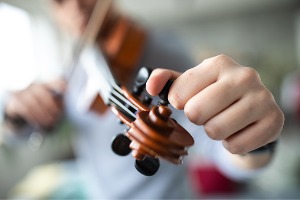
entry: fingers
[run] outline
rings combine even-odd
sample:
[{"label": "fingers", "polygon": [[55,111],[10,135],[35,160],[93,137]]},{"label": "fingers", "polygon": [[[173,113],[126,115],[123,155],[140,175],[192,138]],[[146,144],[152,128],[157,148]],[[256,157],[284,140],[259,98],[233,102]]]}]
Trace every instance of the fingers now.
[{"label": "fingers", "polygon": [[[177,72],[169,70],[165,70],[161,69],[153,71],[147,83],[147,91],[152,95],[157,95],[161,90],[167,81],[169,79],[173,79],[177,78],[174,82],[169,92],[168,98],[171,105],[177,109],[184,109],[186,102],[205,88],[214,83],[219,79],[221,74],[225,73],[222,71],[228,71],[237,65],[233,60],[225,56],[221,55],[210,59],[205,60],[199,65],[195,67],[188,70],[181,75]],[[225,63],[227,65],[222,65]],[[226,66],[226,68],[222,67]]]},{"label": "fingers", "polygon": [[35,112],[36,121],[43,126],[47,126],[45,127],[51,126],[57,121],[61,112],[62,106],[61,108],[59,100],[60,101],[56,95],[46,87],[35,87],[32,91],[32,93],[30,101],[28,101],[28,103],[33,110],[36,106],[34,114]]},{"label": "fingers", "polygon": [[222,141],[223,145],[227,150],[233,154],[244,154],[249,152],[271,142],[275,141],[279,136],[281,132],[283,119],[283,115],[279,114],[274,111],[273,113],[259,121],[250,125]]},{"label": "fingers", "polygon": [[[269,94],[259,95],[253,92],[235,102],[227,108],[223,110],[219,113],[212,116],[209,120],[204,123],[203,122],[206,133],[208,134],[208,136],[215,140],[223,140],[229,137],[233,134],[238,132],[248,126],[252,124],[262,120],[269,115],[269,111],[272,110],[271,106],[266,102],[266,98],[262,97]],[[260,105],[258,109],[256,108]]]},{"label": "fingers", "polygon": [[[182,109],[186,110],[187,103],[194,97],[199,94],[193,101],[198,104],[202,104],[201,108],[208,108],[205,106],[209,105],[209,109],[215,106],[214,113],[218,109],[222,109],[234,102],[240,93],[236,94],[230,93],[226,94],[226,91],[230,91],[225,87],[233,87],[225,82],[227,81],[218,82],[223,78],[221,75],[226,74],[222,71],[230,71],[236,64],[234,61],[222,55],[208,59],[204,61],[199,65],[189,70],[182,74],[178,79],[169,95],[170,99],[169,100],[174,107],[178,109]],[[221,104],[216,100],[222,101]],[[186,88],[184,90],[180,89],[184,87]],[[218,104],[220,108],[216,107]],[[226,65],[226,68],[222,67]],[[228,102],[224,102],[225,99]],[[207,104],[208,101],[211,104]],[[202,94],[199,93],[202,92]]]},{"label": "fingers", "polygon": [[53,95],[53,93],[46,84],[33,84],[24,90],[12,93],[11,99],[8,103],[6,109],[6,113],[13,118],[18,117],[22,118],[29,123],[35,126],[45,128],[50,128],[54,126],[61,114],[62,110],[62,99],[57,97]]},{"label": "fingers", "polygon": [[[37,124],[35,118],[35,116],[32,111],[32,106],[28,107],[26,101],[22,100],[21,99],[21,98],[16,97],[19,95],[13,95],[15,96],[11,98],[6,107],[6,114],[12,119],[16,119],[20,118],[24,120],[25,120],[25,122],[32,124]],[[24,97],[23,98],[24,100]]]},{"label": "fingers", "polygon": [[169,80],[173,80],[177,78],[180,74],[180,73],[175,71],[163,69],[155,69],[151,74],[146,84],[146,89],[149,94],[155,96],[159,94],[167,82]]},{"label": "fingers", "polygon": [[187,100],[185,99],[180,103],[184,104],[184,111],[187,117],[195,124],[202,125],[208,121],[208,120],[229,107],[237,101],[243,97],[244,91],[248,86],[243,84],[243,87],[234,87],[236,85],[226,79],[223,79],[210,85],[203,89]]},{"label": "fingers", "polygon": [[45,84],[45,86],[49,88],[50,91],[52,91],[57,94],[63,94],[66,89],[66,81],[62,79],[57,79],[55,80],[54,80],[50,82]]},{"label": "fingers", "polygon": [[184,110],[188,119],[195,124],[199,125],[203,125],[206,133],[209,137],[215,140],[222,140],[225,147],[232,153],[245,153],[275,140],[279,135],[282,129],[284,121],[284,115],[276,103],[273,96],[266,87],[262,83],[258,73],[252,68],[242,66],[223,54],[206,60],[199,65],[186,71],[181,75],[173,71],[160,69],[153,72],[147,84],[147,91],[153,95],[157,95],[161,90],[169,79],[173,79],[177,78],[170,89],[168,96],[168,100],[173,107]]},{"label": "fingers", "polygon": [[200,65],[194,68],[188,70],[175,80],[169,93],[169,103],[177,109],[183,110],[185,106],[188,101],[197,94],[204,89],[215,82],[218,76],[218,72],[217,70],[211,71],[208,70],[208,68],[202,68],[200,63]]}]

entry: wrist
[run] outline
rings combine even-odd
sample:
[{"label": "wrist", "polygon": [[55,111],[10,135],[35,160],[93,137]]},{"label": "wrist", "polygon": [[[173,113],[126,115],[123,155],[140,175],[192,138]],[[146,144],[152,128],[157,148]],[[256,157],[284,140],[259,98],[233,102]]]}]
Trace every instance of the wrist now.
[{"label": "wrist", "polygon": [[274,154],[275,151],[278,143],[278,140],[276,140],[274,141],[269,143],[256,149],[249,152],[246,154],[258,154],[267,153]]},{"label": "wrist", "polygon": [[272,142],[260,147],[245,154],[237,155],[232,155],[233,157],[233,161],[239,166],[246,169],[256,169],[261,168],[267,165],[272,159],[275,152],[277,146],[278,140]]}]

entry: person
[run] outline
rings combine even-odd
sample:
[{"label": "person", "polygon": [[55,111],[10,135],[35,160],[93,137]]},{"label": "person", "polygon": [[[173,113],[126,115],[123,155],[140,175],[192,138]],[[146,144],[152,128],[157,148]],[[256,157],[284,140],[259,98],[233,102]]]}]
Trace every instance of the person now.
[{"label": "person", "polygon": [[[138,58],[131,68],[114,65],[110,65],[117,78],[127,85],[132,85],[132,79],[138,70],[139,66],[147,66],[160,67],[152,72],[146,86],[148,93],[154,96],[158,94],[169,79],[175,79],[168,94],[169,103],[176,109],[173,113],[174,118],[192,134],[195,139],[194,151],[200,151],[214,162],[224,174],[235,180],[242,180],[252,177],[260,172],[271,161],[274,154],[272,144],[279,138],[284,122],[284,116],[269,90],[264,86],[258,74],[253,68],[242,66],[226,55],[219,55],[205,60],[196,66],[179,43],[169,35],[165,35],[151,30],[146,30],[145,39],[142,43]],[[78,107],[79,97],[83,93],[88,80],[83,67],[77,67],[70,80],[57,79],[53,82],[33,83],[22,90],[10,91],[4,107],[3,113],[6,117],[6,122],[12,122],[8,119],[22,118],[30,124],[46,128],[54,127],[58,120],[62,115],[62,100],[53,95],[53,91],[57,91],[64,96],[64,111],[74,126],[77,133],[75,142],[79,165],[91,199],[139,199],[192,198],[185,165],[179,166],[170,164],[162,159],[157,174],[150,177],[144,176],[137,172],[133,165],[133,157],[120,157],[114,154],[111,149],[111,138],[118,133],[123,132],[124,126],[118,126],[116,117],[110,110],[105,108],[96,113],[92,112],[82,112]],[[76,37],[81,37],[85,29],[97,0],[51,0],[54,17],[62,29]],[[95,43],[102,50],[105,43],[103,39],[108,35],[110,26],[104,26],[97,38]],[[106,21],[118,22],[122,15],[112,6],[107,15]],[[103,54],[110,60],[109,53],[93,49],[96,54]],[[81,59],[79,66],[86,66],[86,60]],[[120,75],[127,71],[125,78]]]}]

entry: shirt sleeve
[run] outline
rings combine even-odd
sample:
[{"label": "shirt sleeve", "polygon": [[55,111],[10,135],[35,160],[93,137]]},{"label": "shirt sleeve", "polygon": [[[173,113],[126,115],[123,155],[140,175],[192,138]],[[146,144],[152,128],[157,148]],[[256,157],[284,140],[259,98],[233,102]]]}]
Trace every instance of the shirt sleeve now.
[{"label": "shirt sleeve", "polygon": [[210,162],[217,167],[220,172],[227,177],[232,180],[240,182],[246,181],[255,177],[265,170],[266,167],[251,170],[249,169],[244,169],[239,167],[232,162],[230,153],[224,148],[221,141],[217,141],[213,140],[207,136],[203,127],[195,125],[189,122],[185,123],[188,130],[193,136],[195,142],[194,146],[190,148],[191,153],[194,157],[191,159],[196,159],[201,158]]}]

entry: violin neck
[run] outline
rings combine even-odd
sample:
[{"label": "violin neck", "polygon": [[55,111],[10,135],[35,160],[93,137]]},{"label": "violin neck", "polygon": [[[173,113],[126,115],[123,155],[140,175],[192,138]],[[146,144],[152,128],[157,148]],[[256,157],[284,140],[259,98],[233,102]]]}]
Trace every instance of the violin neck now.
[{"label": "violin neck", "polygon": [[[143,53],[143,52],[147,37],[146,30],[142,27],[138,25],[126,17],[114,14],[111,8],[108,13],[108,16],[104,22],[102,30],[99,34],[96,41],[100,47],[112,72],[118,81],[122,85],[127,85],[134,79],[134,75],[137,69],[137,66]],[[100,114],[104,114],[108,108],[104,101],[102,100],[101,96],[97,95],[93,103],[90,108]]]}]

